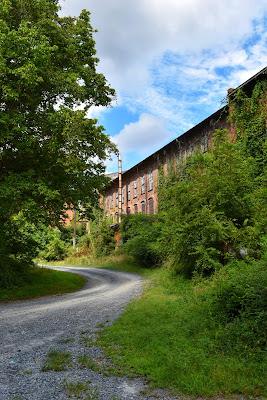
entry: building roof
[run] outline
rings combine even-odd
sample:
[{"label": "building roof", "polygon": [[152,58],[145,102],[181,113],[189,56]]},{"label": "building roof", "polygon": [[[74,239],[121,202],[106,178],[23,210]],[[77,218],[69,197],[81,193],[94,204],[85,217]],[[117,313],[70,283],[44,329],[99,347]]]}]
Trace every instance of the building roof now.
[{"label": "building roof", "polygon": [[[175,144],[188,138],[188,136],[194,135],[201,127],[207,126],[213,121],[219,121],[223,115],[227,114],[228,108],[227,104],[221,108],[185,132],[164,146],[141,161],[129,169],[123,172],[123,175],[130,173],[136,169],[144,163],[151,160],[173,147]],[[234,89],[230,89],[228,95],[229,98],[233,97],[236,92],[241,89],[245,90],[248,93],[252,91],[256,81],[263,79],[266,79],[267,71],[267,67],[264,68]],[[111,178],[113,183],[118,180],[118,172],[113,174],[107,174],[115,176]]]}]

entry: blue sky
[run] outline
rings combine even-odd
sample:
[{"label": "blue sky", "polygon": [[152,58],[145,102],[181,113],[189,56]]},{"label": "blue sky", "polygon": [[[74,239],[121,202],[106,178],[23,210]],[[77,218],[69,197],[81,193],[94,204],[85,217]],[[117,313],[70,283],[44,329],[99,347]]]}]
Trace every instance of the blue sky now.
[{"label": "blue sky", "polygon": [[[87,116],[97,118],[120,149],[123,160],[123,168],[127,169],[181,134],[219,108],[225,100],[227,89],[238,85],[267,65],[267,0],[222,0],[218,2],[208,0],[62,0],[62,12],[66,15],[76,15],[84,8],[90,9],[93,26],[99,30],[95,35],[96,46],[100,60],[99,71],[103,72],[111,85],[116,89],[117,97],[111,108],[93,108]],[[108,172],[116,171],[117,166],[116,159],[107,163]]]}]

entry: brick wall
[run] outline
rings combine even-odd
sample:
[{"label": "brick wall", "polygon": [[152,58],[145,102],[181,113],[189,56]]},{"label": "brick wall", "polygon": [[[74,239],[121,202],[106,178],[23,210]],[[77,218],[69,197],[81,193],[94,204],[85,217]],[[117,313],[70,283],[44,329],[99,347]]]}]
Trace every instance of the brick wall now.
[{"label": "brick wall", "polygon": [[[159,170],[161,167],[166,174],[168,170],[168,165],[172,164],[174,165],[178,162],[185,159],[196,149],[203,151],[207,150],[212,140],[212,135],[216,128],[229,128],[227,120],[227,108],[222,108],[178,138],[122,174],[122,184],[123,190],[122,197],[123,201],[122,206],[122,210],[123,214],[133,214],[139,212],[148,213],[156,213],[158,209],[158,178]],[[114,223],[117,221],[118,209],[118,177],[111,182],[111,183],[104,194],[103,199],[103,207],[108,215],[113,216]]]}]

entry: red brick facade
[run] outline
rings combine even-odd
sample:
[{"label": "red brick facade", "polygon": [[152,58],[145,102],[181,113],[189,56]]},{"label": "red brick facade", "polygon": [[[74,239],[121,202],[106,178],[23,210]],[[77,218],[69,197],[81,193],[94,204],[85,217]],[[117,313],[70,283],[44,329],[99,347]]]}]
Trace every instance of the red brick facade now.
[{"label": "red brick facade", "polygon": [[[122,197],[122,210],[123,214],[131,214],[141,212],[149,214],[156,213],[158,209],[158,180],[159,168],[163,168],[163,172],[167,173],[169,163],[173,163],[183,160],[197,148],[203,151],[207,150],[212,139],[212,135],[217,128],[229,128],[229,133],[234,141],[235,131],[233,127],[229,125],[227,118],[228,116],[228,105],[219,110],[156,152],[145,159],[122,174],[122,186],[123,190]],[[107,188],[101,202],[106,214],[113,216],[114,223],[117,221],[119,209],[118,186],[118,177],[115,177]],[[240,88],[247,92],[251,92],[257,81],[266,79],[267,67],[241,85],[235,90],[232,89],[227,95],[232,96]]]},{"label": "red brick facade", "polygon": [[[167,145],[122,174],[122,214],[129,214],[141,213],[152,214],[156,213],[158,209],[158,177],[160,167],[166,174],[169,163],[174,163],[186,158],[190,154],[197,148],[206,151],[210,142],[212,133],[217,128],[227,127],[226,116],[227,114],[224,108],[218,111],[205,120],[188,131],[184,134]],[[117,218],[119,210],[118,183],[117,176],[109,185],[102,200],[102,204],[107,214],[113,216],[114,222],[117,222]]]}]

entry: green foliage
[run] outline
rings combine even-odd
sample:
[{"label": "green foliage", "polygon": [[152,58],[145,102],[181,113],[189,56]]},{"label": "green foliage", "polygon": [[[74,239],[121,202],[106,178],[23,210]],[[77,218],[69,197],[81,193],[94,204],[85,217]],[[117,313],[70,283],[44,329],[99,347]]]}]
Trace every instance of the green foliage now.
[{"label": "green foliage", "polygon": [[238,136],[243,142],[247,152],[256,160],[258,167],[258,171],[261,172],[266,167],[267,153],[267,127],[266,123],[267,119],[267,81],[265,80],[256,84],[250,97],[242,91],[238,91],[236,95],[231,99],[230,104],[231,109],[230,120],[235,126]]},{"label": "green foliage", "polygon": [[1,275],[5,274],[8,269],[13,277],[15,267],[19,270],[35,256],[36,248],[26,233],[17,228],[16,216],[22,212],[28,222],[53,226],[57,225],[63,213],[64,208],[71,204],[77,206],[80,200],[87,205],[98,202],[98,191],[102,190],[106,182],[103,174],[105,169],[102,162],[114,148],[104,130],[96,121],[85,117],[90,106],[108,105],[114,96],[114,91],[108,85],[104,76],[96,71],[98,61],[93,37],[94,31],[91,25],[89,12],[83,11],[80,16],[73,18],[59,16],[59,2],[55,0],[6,0],[0,2],[0,168],[0,196],[1,200],[0,217],[1,221],[0,234]]},{"label": "green foliage", "polygon": [[42,369],[42,371],[63,371],[67,370],[67,368],[71,366],[71,354],[68,352],[64,352],[56,350],[50,350],[48,354],[44,365]]},{"label": "green foliage", "polygon": [[82,288],[86,282],[86,278],[79,275],[67,272],[57,271],[42,268],[32,267],[25,275],[19,274],[16,275],[15,280],[18,286],[14,286],[14,280],[12,280],[12,285],[8,288],[0,289],[0,301],[10,301],[33,298],[50,295],[56,295],[76,291]]},{"label": "green foliage", "polygon": [[157,241],[161,231],[161,224],[157,216],[153,215],[137,214],[124,217],[121,226],[121,232],[124,245],[123,246],[123,250],[128,254],[133,257],[138,264],[150,268],[160,264],[161,258]]},{"label": "green foliage", "polygon": [[265,349],[267,342],[267,280],[266,265],[267,259],[266,254],[263,260],[247,264],[244,261],[234,262],[214,276],[210,289],[206,295],[211,300],[211,308],[215,318],[223,325],[223,329],[220,329],[217,336],[221,347],[225,350],[234,349],[243,353],[252,353],[259,349]]},{"label": "green foliage", "polygon": [[[106,351],[122,374],[135,374],[144,376],[149,380],[150,386],[155,387],[169,388],[179,395],[190,395],[203,398],[230,397],[237,394],[253,398],[265,398],[267,393],[265,384],[266,370],[266,359],[263,352],[257,347],[257,352],[253,346],[247,342],[240,346],[241,341],[238,336],[232,337],[232,346],[227,347],[223,341],[229,326],[222,320],[211,312],[212,296],[207,294],[213,278],[197,280],[184,279],[181,275],[174,276],[169,270],[162,268],[153,270],[147,270],[147,275],[150,279],[150,284],[146,286],[144,294],[129,305],[124,313],[112,326],[108,327],[101,333],[99,343]],[[241,334],[243,329],[247,329],[238,318],[236,327]],[[249,330],[245,330],[242,335],[249,334]],[[246,277],[244,270],[243,282]],[[254,282],[257,280],[255,271]],[[252,313],[255,305],[251,306]],[[213,285],[217,285],[217,278]],[[258,281],[258,288],[262,287]],[[229,278],[229,282],[234,279]]]},{"label": "green foliage", "polygon": [[67,254],[67,252],[68,248],[66,243],[62,240],[60,230],[57,228],[48,228],[46,234],[47,232],[46,238],[46,242],[44,246],[43,250],[40,251],[39,256],[40,257],[48,261],[55,261],[64,259],[64,258]]},{"label": "green foliage", "polygon": [[111,254],[115,250],[115,246],[114,231],[111,226],[112,224],[112,219],[106,216],[102,210],[96,208],[91,211],[91,219],[88,225],[88,232],[83,235],[79,239],[78,244],[78,248],[75,255],[87,255],[96,258],[106,256]]},{"label": "green foliage", "polygon": [[104,215],[103,210],[95,210],[94,214],[94,218],[92,222],[91,222],[89,235],[91,250],[92,248],[92,253],[94,257],[99,257],[108,255],[112,253],[115,248],[114,231],[111,227],[112,222],[110,218]]},{"label": "green foliage", "polygon": [[230,143],[226,131],[218,130],[214,136],[213,148],[206,154],[197,153],[190,157],[184,165],[170,176],[162,177],[159,192],[160,214],[163,221],[162,250],[175,268],[179,271],[191,275],[196,272],[205,276],[218,269],[232,259],[240,257],[240,251],[245,248],[250,256],[256,256],[258,249],[258,240],[261,232],[254,219],[255,213],[252,194],[257,190],[255,179],[255,164],[253,158],[246,156],[240,143]]}]

